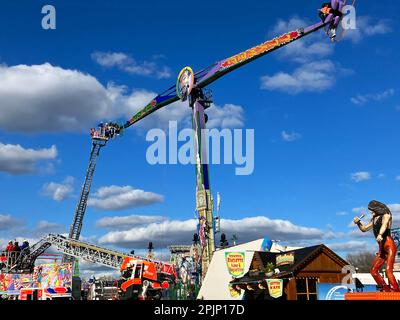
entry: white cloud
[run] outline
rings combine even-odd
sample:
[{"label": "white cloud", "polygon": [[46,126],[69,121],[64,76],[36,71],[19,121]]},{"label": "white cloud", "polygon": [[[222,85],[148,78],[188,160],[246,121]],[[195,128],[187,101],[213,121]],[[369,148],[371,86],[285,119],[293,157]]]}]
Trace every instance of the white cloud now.
[{"label": "white cloud", "polygon": [[179,244],[183,243],[184,244],[190,242],[192,236],[196,231],[197,221],[193,219],[192,220],[180,221],[166,221],[159,223],[154,223],[124,231],[112,231],[103,236],[99,239],[99,243],[104,244],[113,244],[124,247],[137,248],[144,248],[150,240],[158,247],[163,247],[174,243]]},{"label": "white cloud", "polygon": [[54,145],[47,149],[26,149],[19,145],[6,144],[0,143],[0,171],[15,175],[22,174],[33,173],[38,170],[38,164],[44,161],[48,161],[56,159],[57,155],[57,149]]},{"label": "white cloud", "polygon": [[393,219],[394,225],[391,227],[396,228],[400,227],[400,204],[389,204],[388,206],[392,213]]},{"label": "white cloud", "polygon": [[366,208],[364,207],[356,207],[358,208],[354,208],[353,207],[352,212],[357,213],[362,213],[366,211]]},{"label": "white cloud", "polygon": [[285,131],[284,130],[281,134],[283,140],[287,142],[292,142],[298,140],[302,138],[302,135],[298,133],[295,132],[289,133]]},{"label": "white cloud", "polygon": [[102,187],[98,189],[96,193],[91,196],[88,201],[88,206],[91,206],[101,210],[122,210],[130,208],[135,208],[149,205],[163,201],[163,196],[151,192],[147,192],[139,189],[135,189],[130,186],[123,186],[123,187],[112,185],[113,186]]},{"label": "white cloud", "polygon": [[[0,66],[0,80],[2,84],[0,88],[0,99],[2,103],[0,110],[0,130],[12,132],[33,133],[74,132],[88,132],[88,128],[95,126],[99,120],[114,121],[120,119],[124,122],[146,106],[158,93],[138,88],[131,90],[126,86],[115,84],[111,82],[104,86],[94,77],[76,70],[65,69],[46,63],[41,65],[34,65]],[[191,110],[186,103],[177,102],[161,109],[144,119],[134,126],[140,132],[154,128],[168,129],[168,121],[178,121],[182,126],[191,127],[190,115]],[[243,125],[243,109],[233,104],[227,104],[222,107],[216,106],[209,109],[210,119],[210,124],[215,126],[234,127]],[[116,63],[123,58],[116,56],[102,62],[110,64]]]},{"label": "white cloud", "polygon": [[391,97],[395,95],[396,91],[397,90],[391,89],[389,89],[384,91],[377,93],[361,95],[357,95],[357,96],[351,98],[351,102],[354,104],[359,105],[361,106],[371,102],[380,102]]},{"label": "white cloud", "polygon": [[26,66],[28,65],[6,66],[0,66],[0,80],[2,84],[0,88],[0,99],[2,103],[0,110],[0,128],[7,131],[14,132],[57,132],[62,131],[73,132],[79,130],[88,130],[89,124],[103,117],[111,115],[110,108],[112,101],[107,90],[93,77],[75,70],[68,70],[45,63],[41,65]]},{"label": "white cloud", "polygon": [[46,235],[50,233],[55,233],[59,234],[65,231],[65,226],[57,223],[51,222],[44,220],[42,220],[38,222],[35,230],[35,234],[38,236],[42,236]]},{"label": "white cloud", "polygon": [[266,75],[261,78],[261,88],[270,91],[281,91],[293,94],[297,94],[303,92],[321,92],[331,88],[335,84],[336,80],[334,75],[337,71],[333,61],[325,60],[327,61],[318,61],[305,64],[299,67],[291,74],[284,72],[279,72],[271,76]]},{"label": "white cloud", "polygon": [[109,52],[110,53],[97,52],[93,52],[91,56],[93,60],[103,67],[113,67],[117,66],[131,63],[131,58],[129,58],[126,54],[122,53],[114,52],[115,53]]},{"label": "white cloud", "polygon": [[[302,92],[321,92],[330,89],[335,85],[337,76],[353,74],[353,71],[345,69],[327,58],[334,53],[334,47],[329,42],[326,36],[323,32],[317,32],[294,42],[282,48],[276,53],[279,59],[284,60],[286,64],[291,61],[302,64],[291,73],[287,72],[279,72],[273,75],[266,75],[261,78],[261,88],[266,90],[275,91],[280,91],[292,94],[298,94]],[[270,37],[285,33],[291,30],[295,30],[310,25],[310,21],[297,17],[293,17],[287,21],[280,19],[269,34]]]},{"label": "white cloud", "polygon": [[96,226],[100,228],[112,229],[116,229],[121,230],[130,229],[134,227],[160,222],[167,220],[167,217],[157,216],[129,215],[131,216],[125,216],[105,217],[101,219],[96,222]]},{"label": "white cloud", "polygon": [[[191,119],[191,111],[186,102],[185,104],[179,101],[161,109],[139,122],[135,127],[141,131],[143,131],[154,128],[159,128],[168,133],[168,126],[170,121],[177,121],[179,127],[192,128]],[[227,104],[220,106],[214,104],[205,112],[208,116],[207,128],[217,128],[222,129],[226,128],[231,129],[243,127],[245,119],[243,107],[235,104]],[[142,91],[140,95],[133,94],[130,98],[125,101],[126,108],[130,109],[130,113],[134,114],[140,110],[143,106],[143,95],[147,96],[147,102],[154,98],[155,94]]]},{"label": "white cloud", "polygon": [[140,63],[136,61],[133,57],[125,53],[119,52],[94,52],[91,56],[94,61],[100,65],[107,68],[111,68],[115,67],[121,70],[130,74],[140,75],[144,76],[148,76],[153,75],[160,79],[165,78],[170,78],[172,74],[171,70],[165,66],[160,66],[154,61],[145,61]]},{"label": "white cloud", "polygon": [[[286,61],[290,60],[296,62],[305,63],[326,57],[334,53],[334,47],[329,42],[323,32],[317,32],[292,43],[279,50],[277,53],[278,57]],[[280,19],[269,34],[269,37],[274,37],[278,35],[286,33],[290,30],[295,30],[310,25],[310,22],[298,17],[294,17],[287,21]]]},{"label": "white cloud", "polygon": [[348,233],[348,236],[352,238],[363,238],[374,239],[374,236],[372,230],[367,232],[361,232],[358,228],[354,230],[353,230]]},{"label": "white cloud", "polygon": [[242,106],[231,104],[226,104],[221,107],[214,105],[209,109],[207,111],[209,118],[207,125],[207,128],[222,128],[220,129],[229,128],[240,128],[244,126],[244,110]]},{"label": "white cloud", "polygon": [[73,186],[74,180],[74,178],[69,176],[65,179],[63,183],[57,183],[53,182],[47,183],[42,187],[42,194],[51,198],[56,201],[62,201],[70,197],[74,190]]},{"label": "white cloud", "polygon": [[[193,219],[189,220],[169,220],[137,227],[121,231],[113,231],[106,234],[99,239],[99,243],[106,244],[113,244],[119,246],[133,248],[144,248],[150,240],[159,248],[173,244],[190,244],[194,233],[197,233],[197,221]],[[221,219],[221,230],[229,237],[236,233],[241,243],[258,239],[266,236],[272,239],[281,239],[285,241],[306,239],[325,239],[326,234],[322,231],[318,229],[299,226],[285,220],[273,220],[266,217],[259,216],[236,220],[226,219]]]},{"label": "white cloud", "polygon": [[377,247],[366,241],[358,241],[352,240],[347,242],[341,243],[337,243],[327,244],[327,245],[331,250],[339,252],[357,252],[372,251],[377,249]]},{"label": "white cloud", "polygon": [[[131,117],[150,102],[158,94],[142,89],[136,89],[129,92],[127,86],[120,86],[110,83],[105,87],[94,77],[76,70],[63,69],[47,63],[33,66],[21,65],[8,67],[4,65],[0,66],[0,80],[2,84],[0,88],[0,99],[2,103],[0,110],[0,129],[11,132],[32,132],[36,133],[63,132],[87,132],[90,127],[96,125],[100,119],[114,120],[122,118],[125,120]],[[154,115],[147,123],[156,128],[166,123],[166,119],[177,120],[183,119],[190,112],[186,104],[184,109],[179,103],[167,107]]]},{"label": "white cloud", "polygon": [[15,218],[10,215],[0,214],[0,231],[4,231],[7,230],[12,229],[21,225],[22,225],[22,221],[19,220]]},{"label": "white cloud", "polygon": [[351,180],[352,180],[358,183],[361,182],[366,181],[371,179],[371,174],[368,172],[358,172],[356,173],[352,173],[351,176]]},{"label": "white cloud", "polygon": [[110,277],[114,279],[119,279],[121,275],[119,271],[108,267],[93,263],[83,260],[79,260],[79,262],[80,276],[85,279],[89,279],[90,278],[94,275],[97,279],[103,277]]},{"label": "white cloud", "polygon": [[348,213],[344,211],[340,211],[342,212],[337,212],[336,215],[339,216],[344,216],[348,215]]},{"label": "white cloud", "polygon": [[314,239],[324,239],[325,233],[319,229],[306,227],[298,226],[287,220],[271,219],[261,216],[257,217],[244,218],[239,220],[221,219],[221,227],[225,233],[234,233],[241,237],[242,241],[248,241],[267,236],[272,239],[281,240]]},{"label": "white cloud", "polygon": [[355,43],[359,43],[362,39],[378,35],[384,35],[389,33],[393,31],[393,29],[390,24],[391,24],[389,20],[383,19],[377,20],[372,17],[368,16],[358,16],[356,21],[357,25],[357,29],[353,30],[351,29],[346,31],[346,38]]}]

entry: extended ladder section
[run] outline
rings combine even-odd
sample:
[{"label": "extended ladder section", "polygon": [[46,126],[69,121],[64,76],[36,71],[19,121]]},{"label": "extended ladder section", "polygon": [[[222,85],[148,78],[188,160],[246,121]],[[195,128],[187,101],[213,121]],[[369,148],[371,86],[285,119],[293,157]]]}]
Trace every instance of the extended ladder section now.
[{"label": "extended ladder section", "polygon": [[65,255],[73,257],[82,259],[89,262],[99,264],[108,267],[116,269],[120,269],[122,263],[125,257],[130,256],[134,257],[134,256],[114,250],[103,248],[96,245],[80,241],[73,239],[69,239],[59,235],[53,235],[51,234],[46,237],[46,240],[52,245],[59,251]]},{"label": "extended ladder section", "polygon": [[93,145],[91,151],[88,167],[84,184],[81,192],[80,199],[76,208],[74,217],[73,222],[70,229],[69,238],[77,240],[79,239],[82,227],[84,214],[85,214],[86,208],[92,182],[97,160],[99,155],[100,149],[105,146],[107,141],[104,139],[96,139],[96,138],[92,140]]}]

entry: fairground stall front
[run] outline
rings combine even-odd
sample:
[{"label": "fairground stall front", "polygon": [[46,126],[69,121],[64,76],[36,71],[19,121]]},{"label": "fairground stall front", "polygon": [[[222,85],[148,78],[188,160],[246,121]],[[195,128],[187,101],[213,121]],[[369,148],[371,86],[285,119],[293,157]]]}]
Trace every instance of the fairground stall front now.
[{"label": "fairground stall front", "polygon": [[63,264],[52,263],[35,266],[33,274],[0,274],[0,294],[3,299],[24,300],[42,300],[65,299],[72,299],[72,271],[71,264],[67,263]]}]

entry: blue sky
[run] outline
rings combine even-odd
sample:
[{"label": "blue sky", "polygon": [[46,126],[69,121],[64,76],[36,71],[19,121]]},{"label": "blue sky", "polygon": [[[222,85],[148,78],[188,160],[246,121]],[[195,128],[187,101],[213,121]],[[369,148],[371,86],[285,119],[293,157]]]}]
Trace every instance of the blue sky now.
[{"label": "blue sky", "polygon": [[[173,84],[181,68],[187,65],[198,70],[285,32],[317,22],[318,1],[299,2],[247,1],[245,6],[226,1],[202,1],[201,8],[184,1],[165,2],[99,1],[95,3],[78,1],[50,1],[57,11],[57,30],[42,30],[41,25],[43,0],[0,3],[0,178],[3,186],[0,198],[1,244],[12,238],[25,236],[33,240],[48,232],[66,232],[71,223],[89,157],[90,141],[87,131],[101,120],[125,120],[159,93]],[[385,1],[361,3],[357,9],[358,29],[349,33],[343,42],[331,44],[322,31],[263,58],[222,78],[212,85],[215,105],[209,113],[219,128],[225,118],[232,118],[239,128],[255,130],[255,170],[251,176],[235,176],[234,165],[210,166],[213,195],[221,192],[223,227],[230,238],[234,232],[244,241],[265,236],[293,244],[325,243],[343,255],[350,251],[375,250],[371,235],[362,237],[348,226],[359,209],[375,198],[391,205],[397,227],[400,223],[398,149],[400,108],[398,76],[398,3]],[[178,104],[152,115],[137,128],[130,128],[121,139],[111,143],[102,151],[92,186],[92,195],[97,195],[100,205],[88,207],[82,235],[91,241],[124,249],[140,249],[150,240],[161,249],[169,243],[190,241],[194,222],[195,186],[194,168],[189,165],[151,166],[146,161],[146,130],[158,126],[164,127],[169,119],[186,124],[189,110],[186,105]],[[109,205],[125,198],[124,204]]]}]

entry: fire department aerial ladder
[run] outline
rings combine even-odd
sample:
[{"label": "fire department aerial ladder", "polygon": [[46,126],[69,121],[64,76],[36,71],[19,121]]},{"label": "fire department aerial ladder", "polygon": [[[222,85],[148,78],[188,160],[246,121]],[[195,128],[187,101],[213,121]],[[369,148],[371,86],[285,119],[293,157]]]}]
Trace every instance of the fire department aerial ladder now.
[{"label": "fire department aerial ladder", "polygon": [[[97,138],[92,138],[92,147],[90,155],[88,168],[86,174],[85,180],[82,188],[80,196],[79,201],[76,208],[74,217],[70,228],[69,237],[71,239],[78,240],[80,236],[83,223],[83,219],[85,214],[88,199],[97,161],[101,148],[105,146],[107,142],[106,138],[99,137]],[[64,254],[63,261],[66,262],[72,262],[74,259],[70,256]]]},{"label": "fire department aerial ladder", "polygon": [[97,245],[64,237],[65,236],[49,234],[41,239],[40,241],[21,252],[12,252],[6,255],[7,259],[1,269],[2,273],[11,273],[15,274],[28,273],[33,273],[35,262],[50,246],[54,247],[60,252],[70,257],[82,259],[89,262],[115,269],[120,269],[123,261],[126,257],[131,257],[140,260],[150,261],[161,267],[161,265],[163,270],[168,270],[172,268],[172,265],[158,260],[145,258],[125,253],[115,250],[101,247]]}]

